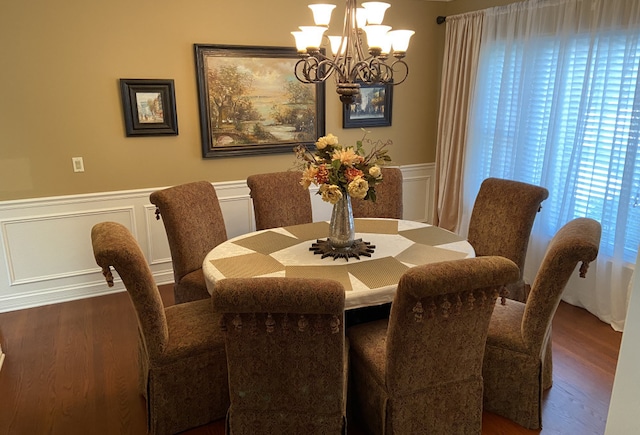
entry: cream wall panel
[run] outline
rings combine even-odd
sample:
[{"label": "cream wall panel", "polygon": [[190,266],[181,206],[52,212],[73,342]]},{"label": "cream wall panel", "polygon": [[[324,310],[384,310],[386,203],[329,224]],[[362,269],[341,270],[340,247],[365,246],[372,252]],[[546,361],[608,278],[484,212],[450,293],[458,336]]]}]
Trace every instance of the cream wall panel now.
[{"label": "cream wall panel", "polygon": [[432,210],[433,206],[431,198],[433,198],[433,177],[435,168],[432,163],[427,165],[412,165],[402,168],[403,174],[403,198],[404,210],[403,208],[404,219],[431,223]]},{"label": "cream wall panel", "polygon": [[26,284],[41,281],[86,274],[96,269],[90,242],[90,233],[92,226],[99,222],[108,220],[118,222],[129,228],[135,235],[136,231],[132,207],[110,209],[41,216],[34,216],[18,219],[3,221],[1,226],[3,235],[5,255],[11,285]]},{"label": "cream wall panel", "polygon": [[226,226],[228,239],[255,230],[255,223],[253,215],[253,208],[250,196],[250,191],[246,184],[246,181],[239,181],[219,183],[214,183]]},{"label": "cream wall panel", "polygon": [[318,188],[313,186],[310,190],[313,215],[313,221],[327,221],[331,219],[332,209],[332,205],[322,200],[320,195],[317,194]]},{"label": "cream wall panel", "polygon": [[160,264],[166,264],[171,262],[171,257],[170,250],[163,222],[157,219],[155,214],[156,208],[153,204],[144,205],[145,213],[145,226],[147,238],[147,251],[149,254],[148,258],[151,265]]},{"label": "cream wall panel", "polygon": [[[90,241],[90,229],[95,223],[108,220],[122,223],[132,231],[148,261],[156,282],[162,284],[174,282],[170,254],[163,223],[155,219],[155,208],[148,200],[150,193],[158,188],[0,202],[0,312],[9,311],[122,291],[124,287],[115,273],[115,287],[109,288],[94,261]],[[214,183],[224,217],[229,238],[252,231],[255,227],[252,203],[245,180]],[[433,164],[402,166],[404,185],[404,218],[427,222],[431,209]],[[330,204],[323,202],[315,189],[311,189],[314,220],[329,220],[332,208]]]}]

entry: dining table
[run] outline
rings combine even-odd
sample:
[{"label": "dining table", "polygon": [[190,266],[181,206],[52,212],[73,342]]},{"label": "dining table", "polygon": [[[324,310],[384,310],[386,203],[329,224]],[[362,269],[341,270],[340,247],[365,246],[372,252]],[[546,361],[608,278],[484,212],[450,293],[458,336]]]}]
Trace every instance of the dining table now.
[{"label": "dining table", "polygon": [[228,278],[277,277],[329,278],[340,282],[345,290],[345,309],[368,307],[392,302],[400,278],[409,268],[424,264],[472,257],[476,254],[470,243],[461,236],[430,224],[408,220],[365,218],[355,220],[355,238],[367,244],[372,249],[357,258],[336,258],[321,255],[316,248],[319,241],[325,241],[329,233],[329,223],[325,221],[269,229],[247,233],[230,239],[214,247],[206,256],[203,262],[203,271],[208,290],[211,294],[217,280]]}]

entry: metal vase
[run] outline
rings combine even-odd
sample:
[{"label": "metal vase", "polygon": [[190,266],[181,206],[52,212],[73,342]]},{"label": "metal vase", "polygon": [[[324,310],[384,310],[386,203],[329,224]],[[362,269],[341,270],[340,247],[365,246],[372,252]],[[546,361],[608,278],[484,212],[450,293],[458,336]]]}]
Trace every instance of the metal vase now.
[{"label": "metal vase", "polygon": [[329,242],[334,249],[349,249],[353,245],[355,236],[354,221],[350,195],[346,192],[341,192],[343,193],[342,197],[333,207],[330,223],[329,232]]}]

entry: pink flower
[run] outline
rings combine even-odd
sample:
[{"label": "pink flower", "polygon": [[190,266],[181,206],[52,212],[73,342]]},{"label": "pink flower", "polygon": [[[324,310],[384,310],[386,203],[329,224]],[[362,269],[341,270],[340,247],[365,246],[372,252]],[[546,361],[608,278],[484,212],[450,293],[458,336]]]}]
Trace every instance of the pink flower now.
[{"label": "pink flower", "polygon": [[329,179],[329,172],[326,165],[324,164],[323,164],[318,167],[317,168],[317,172],[315,177],[316,181],[316,184],[321,185],[327,183]]},{"label": "pink flower", "polygon": [[346,179],[350,182],[357,178],[358,177],[362,177],[364,173],[360,170],[356,168],[352,167],[348,167],[345,171]]}]

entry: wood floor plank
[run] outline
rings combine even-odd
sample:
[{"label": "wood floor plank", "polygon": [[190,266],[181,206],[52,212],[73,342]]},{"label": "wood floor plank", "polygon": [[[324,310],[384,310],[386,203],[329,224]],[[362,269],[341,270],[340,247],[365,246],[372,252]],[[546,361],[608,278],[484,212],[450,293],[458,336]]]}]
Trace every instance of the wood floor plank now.
[{"label": "wood floor plank", "polygon": [[[134,311],[126,292],[110,295],[0,314],[0,325],[6,357],[0,376],[0,435],[61,434],[146,434],[145,404],[137,385],[137,325]],[[554,359],[554,386],[544,395],[543,412],[543,428],[540,432],[527,430],[508,420],[487,412],[483,414],[483,435],[556,434],[603,434],[610,400],[621,335],[583,309],[561,303],[553,325]],[[224,421],[219,421],[185,432],[190,435],[224,435]],[[174,304],[170,286],[160,286],[165,305]],[[350,424],[349,435],[364,435],[360,428]]]}]

